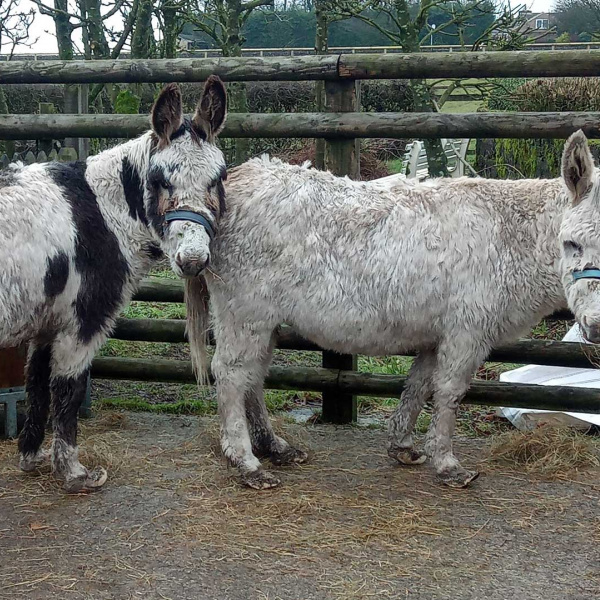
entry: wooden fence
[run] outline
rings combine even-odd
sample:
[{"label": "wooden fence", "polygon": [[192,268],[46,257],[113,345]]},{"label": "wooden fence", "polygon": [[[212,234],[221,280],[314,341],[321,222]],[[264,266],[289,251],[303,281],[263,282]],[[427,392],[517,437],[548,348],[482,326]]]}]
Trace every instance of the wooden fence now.
[{"label": "wooden fence", "polygon": [[[241,50],[243,57],[270,57],[314,55],[314,47],[260,48],[246,47]],[[600,49],[600,42],[570,42],[562,43],[552,42],[542,43],[538,42],[524,45],[523,50],[528,51],[587,50]],[[403,52],[401,46],[387,45],[377,46],[333,46],[328,49],[329,53],[338,54],[362,54],[366,53],[399,54]],[[188,49],[180,49],[179,56],[183,58],[206,58],[222,56],[222,51],[217,48],[194,48],[192,43]],[[457,44],[435,45],[422,44],[421,52],[449,53],[458,52],[469,52],[470,48]],[[29,61],[60,60],[57,53],[20,53],[12,55],[11,60],[18,61]],[[119,56],[119,60],[131,59],[131,55],[123,51]],[[0,61],[8,61],[9,56],[5,54],[0,54]],[[75,60],[84,60],[84,54],[75,54]],[[483,44],[478,52],[487,52],[490,50]]]},{"label": "wooden fence", "polygon": [[[30,83],[134,83],[139,82],[202,81],[213,72],[227,81],[274,81],[325,80],[326,113],[266,114],[230,114],[223,135],[231,137],[323,137],[326,141],[326,167],[337,175],[358,175],[359,157],[355,140],[360,137],[433,138],[524,137],[563,138],[581,127],[589,137],[600,137],[600,113],[482,113],[462,115],[421,113],[358,113],[358,79],[585,76],[597,76],[600,72],[600,50],[582,51],[364,55],[348,54],[287,58],[223,58],[156,60],[78,61],[32,61],[0,63],[0,84]],[[269,388],[323,391],[323,418],[336,422],[348,422],[356,416],[355,394],[399,396],[404,378],[356,372],[356,358],[323,351],[323,368],[272,368],[266,381]],[[101,115],[0,115],[0,139],[29,139],[69,137],[131,137],[148,128],[147,116]],[[466,401],[485,404],[592,412],[600,412],[600,390],[553,388],[491,382],[475,382]],[[97,358],[93,366],[94,377],[189,382],[194,380],[189,363],[178,361]],[[592,366],[582,348],[571,344],[525,340],[493,351],[491,360],[584,367]],[[183,323],[170,321],[120,320],[114,335],[123,340],[184,342]],[[148,281],[136,296],[137,300],[179,302],[183,299],[180,283]],[[279,347],[317,351],[321,350],[284,327],[279,337]]]}]

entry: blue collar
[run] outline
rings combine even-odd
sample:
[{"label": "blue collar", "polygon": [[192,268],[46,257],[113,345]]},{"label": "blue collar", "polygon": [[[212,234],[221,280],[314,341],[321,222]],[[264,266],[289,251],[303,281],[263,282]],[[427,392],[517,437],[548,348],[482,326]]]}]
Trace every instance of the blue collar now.
[{"label": "blue collar", "polygon": [[180,220],[193,222],[202,225],[205,229],[210,239],[213,240],[215,236],[215,230],[213,225],[207,218],[200,214],[190,210],[173,210],[165,213],[165,220],[167,223]]},{"label": "blue collar", "polygon": [[586,269],[578,271],[573,271],[573,279],[576,281],[580,279],[600,279],[600,269],[594,268],[589,268],[591,269]]}]

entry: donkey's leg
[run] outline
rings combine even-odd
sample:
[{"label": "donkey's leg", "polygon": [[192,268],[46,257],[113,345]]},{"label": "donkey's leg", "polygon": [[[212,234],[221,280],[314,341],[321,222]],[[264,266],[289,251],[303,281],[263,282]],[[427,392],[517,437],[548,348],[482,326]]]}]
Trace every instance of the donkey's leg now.
[{"label": "donkey's leg", "polygon": [[251,326],[237,324],[233,318],[222,318],[216,325],[215,330],[217,345],[211,368],[216,383],[221,427],[221,442],[223,451],[230,464],[238,468],[245,484],[256,489],[264,489],[274,487],[280,484],[280,480],[263,469],[259,460],[253,453],[253,447],[247,421],[245,399],[248,394],[263,384],[265,369],[265,357],[268,356],[272,329],[257,329]]},{"label": "donkey's leg", "polygon": [[454,455],[452,449],[452,437],[454,433],[457,409],[469,387],[473,374],[489,352],[489,348],[471,339],[456,338],[444,342],[439,346],[433,380],[434,390],[434,411],[425,446],[427,454],[431,457],[438,476],[443,483],[452,487],[465,487],[479,476],[478,472],[465,470]]},{"label": "donkey's leg", "polygon": [[264,403],[264,391],[262,383],[249,391],[245,397],[246,415],[249,426],[253,451],[259,456],[267,457],[277,466],[304,463],[309,456],[306,452],[292,446],[286,441],[274,433],[269,416]]},{"label": "donkey's leg", "polygon": [[426,402],[432,398],[433,392],[432,376],[436,363],[435,351],[421,351],[414,360],[407,378],[405,387],[398,406],[390,418],[388,425],[388,455],[402,464],[409,465],[422,464],[426,459],[426,455],[414,449],[412,435],[418,416]]},{"label": "donkey's leg", "polygon": [[29,404],[28,412],[24,427],[19,437],[20,467],[23,471],[35,471],[46,459],[50,458],[50,453],[41,449],[44,438],[50,403],[50,372],[51,346],[32,343],[29,354],[27,368],[26,390]]},{"label": "donkey's leg", "polygon": [[107,471],[100,467],[90,472],[79,462],[77,442],[77,419],[79,409],[85,397],[88,375],[95,349],[90,345],[85,345],[70,336],[64,336],[56,341],[53,347],[52,370],[50,381],[53,413],[53,434],[52,463],[54,472],[60,477],[64,478],[64,487],[67,492],[74,493],[101,487],[107,480]]},{"label": "donkey's leg", "polygon": [[260,456],[269,457],[272,463],[278,465],[299,464],[305,462],[308,456],[306,452],[293,447],[274,433],[264,401],[264,380],[271,362],[275,338],[272,334],[270,344],[262,362],[262,376],[260,382],[251,388],[245,395],[245,404],[246,416],[250,431],[253,452]]}]

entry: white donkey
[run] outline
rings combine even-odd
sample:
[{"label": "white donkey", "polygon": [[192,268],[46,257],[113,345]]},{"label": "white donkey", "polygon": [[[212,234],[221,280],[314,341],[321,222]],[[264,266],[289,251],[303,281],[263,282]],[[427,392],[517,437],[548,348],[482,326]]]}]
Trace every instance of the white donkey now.
[{"label": "white donkey", "polygon": [[[226,161],[213,141],[225,120],[226,102],[224,85],[213,76],[207,82],[193,119],[184,119],[180,91],[176,85],[168,85],[158,97],[151,115],[152,131],[80,163],[15,164],[0,174],[0,348],[30,342],[26,387],[30,405],[27,419],[19,440],[22,470],[32,471],[50,454],[54,472],[65,480],[65,490],[73,492],[102,486],[108,476],[102,467],[90,473],[79,461],[76,442],[78,409],[84,397],[90,365],[94,355],[107,338],[121,309],[129,302],[140,279],[146,274],[154,260],[166,253],[176,274],[195,277],[209,261],[209,244],[224,206],[223,183]],[[53,416],[53,447],[51,453],[41,450],[50,404]]]},{"label": "white donkey", "polygon": [[[442,482],[462,488],[479,475],[462,467],[451,451],[456,412],[474,373],[491,349],[527,331],[544,316],[568,304],[591,341],[600,341],[600,246],[600,186],[584,133],[578,132],[569,138],[563,154],[562,179],[509,181],[468,178],[434,180],[423,184],[359,182],[265,158],[252,160],[231,171],[226,188],[228,208],[212,246],[211,270],[195,280],[195,294],[209,296],[217,345],[212,367],[218,393],[223,450],[230,463],[238,467],[246,484],[257,489],[275,486],[280,480],[263,470],[256,455],[268,455],[274,463],[301,462],[307,457],[273,433],[263,402],[263,383],[271,358],[274,330],[283,322],[323,348],[339,352],[381,355],[417,351],[400,404],[389,422],[388,455],[402,464],[421,464],[428,454]],[[434,400],[434,412],[423,455],[414,448],[412,433],[419,412],[429,399]],[[207,313],[190,313],[196,363],[202,366]]]}]

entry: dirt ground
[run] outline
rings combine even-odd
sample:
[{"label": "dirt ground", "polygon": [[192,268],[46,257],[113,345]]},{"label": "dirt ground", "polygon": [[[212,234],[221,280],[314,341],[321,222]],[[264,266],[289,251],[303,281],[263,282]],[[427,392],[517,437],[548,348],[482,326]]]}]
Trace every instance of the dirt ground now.
[{"label": "dirt ground", "polygon": [[458,439],[457,450],[465,465],[478,467],[483,474],[470,490],[450,490],[438,486],[429,467],[403,468],[393,465],[384,452],[385,433],[382,429],[278,424],[288,438],[310,450],[311,460],[306,466],[277,469],[285,483],[281,489],[259,492],[243,489],[219,456],[215,418],[105,412],[82,426],[82,455],[88,466],[102,464],[109,468],[109,481],[100,493],[67,497],[47,472],[29,477],[17,470],[16,443],[0,441],[0,599],[130,599],[291,600],[364,598],[494,600],[520,599],[567,600],[600,598],[600,554],[599,471],[593,471],[554,481],[526,475],[515,468],[488,460],[486,440]]}]

